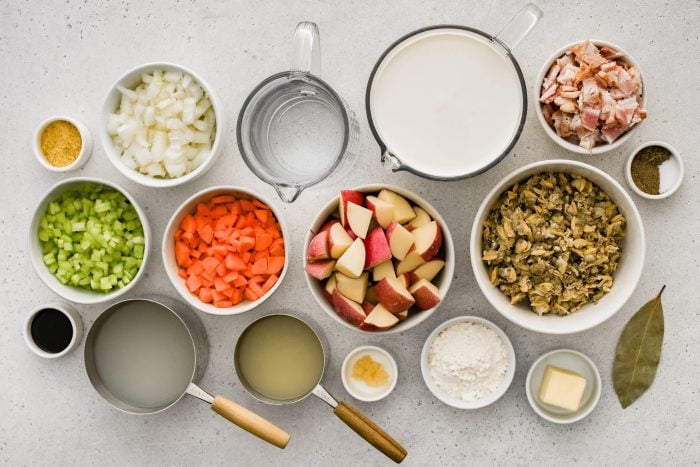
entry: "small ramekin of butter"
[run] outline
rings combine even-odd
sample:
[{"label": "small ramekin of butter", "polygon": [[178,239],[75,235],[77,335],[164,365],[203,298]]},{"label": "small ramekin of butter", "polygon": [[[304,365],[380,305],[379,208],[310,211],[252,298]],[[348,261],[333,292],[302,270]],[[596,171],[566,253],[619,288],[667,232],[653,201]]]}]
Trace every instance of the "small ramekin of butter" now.
[{"label": "small ramekin of butter", "polygon": [[341,373],[342,382],[347,392],[356,399],[367,402],[377,401],[384,398],[391,393],[396,385],[398,377],[398,369],[395,359],[385,350],[376,346],[367,345],[358,347],[349,353],[343,363]]},{"label": "small ramekin of butter", "polygon": [[577,351],[566,349],[561,349],[542,354],[533,364],[528,373],[526,381],[526,392],[528,400],[534,411],[543,418],[553,423],[566,424],[577,422],[590,414],[598,403],[601,395],[601,379],[596,365],[585,355]]}]

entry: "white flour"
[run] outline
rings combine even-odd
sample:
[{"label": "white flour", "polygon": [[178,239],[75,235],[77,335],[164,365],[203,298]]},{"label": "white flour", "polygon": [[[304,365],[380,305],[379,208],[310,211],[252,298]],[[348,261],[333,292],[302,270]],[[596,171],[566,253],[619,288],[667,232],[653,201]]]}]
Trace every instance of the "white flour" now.
[{"label": "white flour", "polygon": [[428,358],[430,373],[437,386],[452,396],[469,402],[478,400],[494,392],[504,379],[508,365],[506,348],[501,338],[491,329],[479,323],[464,322],[451,325],[441,332],[430,347]]}]

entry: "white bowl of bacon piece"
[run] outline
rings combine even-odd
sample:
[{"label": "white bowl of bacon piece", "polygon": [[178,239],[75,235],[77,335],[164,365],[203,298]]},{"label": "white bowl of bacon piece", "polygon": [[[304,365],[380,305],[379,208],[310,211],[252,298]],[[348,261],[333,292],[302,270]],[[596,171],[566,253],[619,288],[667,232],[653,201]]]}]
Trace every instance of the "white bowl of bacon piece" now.
[{"label": "white bowl of bacon piece", "polygon": [[628,140],[632,133],[647,116],[646,107],[646,93],[638,63],[622,48],[609,42],[594,40],[585,40],[567,45],[556,52],[546,61],[535,82],[536,112],[539,120],[548,135],[563,148],[581,154],[601,154],[618,148]]}]

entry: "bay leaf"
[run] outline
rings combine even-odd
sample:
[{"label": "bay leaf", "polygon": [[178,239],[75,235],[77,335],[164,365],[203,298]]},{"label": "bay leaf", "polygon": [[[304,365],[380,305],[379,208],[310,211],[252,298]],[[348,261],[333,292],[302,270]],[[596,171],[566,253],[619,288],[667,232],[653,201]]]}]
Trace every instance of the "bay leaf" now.
[{"label": "bay leaf", "polygon": [[615,390],[622,407],[626,408],[639,398],[650,386],[654,380],[660,359],[664,332],[664,320],[661,299],[665,287],[664,285],[658,295],[639,309],[627,323],[620,336],[617,346],[613,368],[613,382]]}]

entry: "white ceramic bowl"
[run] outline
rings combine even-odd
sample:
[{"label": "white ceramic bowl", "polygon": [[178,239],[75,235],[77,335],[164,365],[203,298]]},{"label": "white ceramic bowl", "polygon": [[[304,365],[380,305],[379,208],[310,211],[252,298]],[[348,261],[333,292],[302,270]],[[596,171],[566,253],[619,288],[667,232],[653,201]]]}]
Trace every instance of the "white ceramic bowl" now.
[{"label": "white ceramic bowl", "polygon": [[[67,354],[74,350],[80,344],[83,334],[83,322],[78,312],[72,307],[66,304],[60,303],[51,303],[34,308],[27,316],[24,325],[23,333],[26,344],[33,353],[43,358],[52,359],[58,358]],[[51,353],[41,349],[33,339],[31,329],[34,318],[38,313],[45,309],[53,309],[58,310],[64,314],[70,321],[73,331],[73,336],[67,347],[63,350],[57,353]]]},{"label": "white ceramic bowl", "polygon": [[[626,302],[635,290],[643,270],[645,253],[645,234],[641,217],[632,199],[622,187],[611,176],[597,168],[581,162],[568,160],[550,160],[529,164],[513,172],[504,178],[491,190],[482,203],[473,222],[470,242],[471,262],[475,278],[482,292],[494,308],[511,321],[527,329],[548,334],[569,334],[584,331],[600,324],[615,314]],[[508,189],[517,182],[541,172],[557,172],[574,173],[585,177],[603,189],[618,206],[627,221],[626,231],[623,243],[623,252],[614,277],[614,284],[610,292],[604,295],[597,304],[589,303],[577,311],[566,316],[550,315],[539,316],[525,303],[511,305],[509,299],[490,282],[486,265],[482,260],[482,226],[492,207],[504,191]]]},{"label": "white ceramic bowl", "polygon": [[[79,169],[86,163],[92,154],[93,144],[92,137],[88,129],[82,122],[67,116],[60,115],[48,118],[40,123],[36,129],[33,138],[33,151],[39,163],[48,170],[55,172],[67,172]],[[79,131],[81,138],[81,148],[75,160],[71,163],[62,167],[53,166],[47,161],[41,148],[41,136],[44,130],[47,126],[56,121],[66,121],[74,125]]]},{"label": "white ceramic bowl", "polygon": [[[253,309],[261,304],[274,293],[283,281],[288,269],[289,261],[289,238],[287,226],[280,212],[270,200],[251,190],[234,186],[214,186],[194,194],[181,204],[170,219],[164,233],[161,250],[163,263],[167,274],[172,284],[183,299],[192,307],[209,314],[222,316],[239,314]],[[275,285],[264,295],[254,302],[245,300],[231,307],[225,308],[217,308],[212,304],[204,303],[187,289],[184,279],[178,275],[178,267],[175,257],[175,247],[174,236],[185,216],[194,212],[197,205],[203,202],[207,202],[214,197],[227,194],[232,194],[240,198],[257,199],[269,206],[280,225],[285,243],[285,264]]]},{"label": "white ceramic bowl", "polygon": [[[595,364],[585,355],[574,350],[562,349],[548,352],[542,355],[533,363],[528,372],[526,380],[526,393],[528,401],[535,412],[543,418],[553,423],[564,424],[574,423],[588,416],[594,409],[598,403],[601,395],[601,377]],[[540,400],[539,395],[542,379],[547,365],[551,365],[578,373],[586,379],[587,383],[584,392],[580,409],[572,413],[544,403]]]},{"label": "white ceramic bowl", "polygon": [[[542,110],[542,105],[539,101],[542,83],[551,66],[556,60],[564,55],[567,50],[583,41],[575,41],[561,48],[546,60],[534,82],[533,97],[534,101],[533,105],[538,119],[545,132],[552,140],[563,148],[576,153],[585,155],[594,154],[594,155],[601,154],[614,150],[626,143],[643,122],[638,123],[611,144],[598,144],[590,151],[576,144],[570,142],[559,136],[549,124],[545,120]],[[638,70],[642,81],[643,89],[643,99],[648,102],[647,88],[644,84],[644,75],[637,61],[628,53],[622,48],[612,43],[605,41],[591,39],[591,42],[598,47],[605,46],[624,54],[623,60],[634,66]]]},{"label": "white ceramic bowl", "polygon": [[[667,143],[660,141],[649,141],[638,146],[629,156],[625,167],[625,174],[628,185],[636,194],[646,199],[657,200],[667,198],[677,191],[681,184],[684,174],[684,165],[681,156],[674,147]],[[633,179],[631,169],[634,158],[641,150],[650,146],[659,146],[668,150],[671,154],[671,158],[663,164],[670,163],[675,164],[675,170],[677,173],[677,180],[665,191],[657,195],[647,193],[638,188]]]},{"label": "white ceramic bowl", "polygon": [[[434,396],[444,403],[456,408],[471,410],[485,407],[495,402],[506,393],[513,380],[516,364],[515,352],[508,337],[500,328],[490,321],[476,316],[460,316],[448,320],[437,326],[426,339],[421,354],[421,372],[425,383]],[[464,401],[445,392],[434,382],[430,373],[429,360],[429,351],[434,341],[443,330],[457,323],[469,323],[469,322],[483,325],[493,330],[501,339],[506,349],[508,362],[505,376],[498,388],[492,393],[475,401]]]},{"label": "white ceramic bowl", "polygon": [[[64,180],[56,184],[45,193],[34,212],[29,231],[29,251],[32,264],[39,277],[50,289],[63,298],[74,303],[87,304],[93,304],[105,302],[116,298],[126,293],[133,288],[143,275],[147,265],[151,243],[151,233],[148,221],[144,212],[134,197],[127,192],[124,188],[113,182],[98,178],[90,177],[76,177]],[[62,284],[48,269],[44,263],[41,247],[38,237],[38,228],[40,219],[45,213],[49,202],[55,199],[65,192],[74,189],[87,182],[105,185],[119,191],[129,200],[136,210],[144,232],[145,244],[143,261],[136,275],[130,283],[123,287],[107,293],[92,292],[81,288]]]},{"label": "white ceramic bowl", "polygon": [[[441,227],[443,235],[443,247],[445,254],[445,266],[432,282],[438,287],[442,303],[449,289],[453,277],[455,260],[454,253],[454,243],[447,224],[437,210],[421,197],[405,189],[396,186],[381,184],[373,184],[352,188],[366,194],[377,193],[383,189],[387,189],[395,192],[426,211],[430,216]],[[324,311],[333,319],[344,327],[368,334],[388,334],[402,332],[411,328],[426,320],[439,306],[416,313],[392,327],[383,331],[365,331],[339,317],[324,296],[324,290],[321,282],[305,272],[306,281],[313,296]],[[336,196],[325,205],[314,220],[306,236],[302,253],[302,259],[304,268],[308,264],[306,258],[306,249],[313,237],[338,208],[338,197]]]},{"label": "white ceramic bowl", "polygon": [[[395,360],[387,350],[377,346],[366,345],[355,348],[347,355],[343,362],[341,370],[341,379],[346,390],[353,398],[366,402],[371,402],[380,400],[388,396],[394,389],[397,383],[398,377],[398,367]],[[355,361],[365,355],[369,355],[373,360],[378,362],[383,366],[389,377],[389,381],[387,386],[383,388],[376,388],[369,386],[362,381],[358,381],[352,377],[353,367]]]},{"label": "white ceramic bowl", "polygon": [[[107,94],[103,105],[99,135],[103,147],[109,159],[118,171],[126,177],[135,182],[142,185],[155,188],[161,188],[177,186],[196,179],[210,169],[222,151],[225,121],[223,113],[223,105],[209,84],[194,72],[182,66],[171,63],[157,62],[138,66],[125,73],[116,81]],[[108,115],[117,111],[121,98],[121,94],[117,88],[118,84],[128,89],[132,89],[142,82],[142,74],[152,72],[157,70],[178,71],[191,75],[202,87],[211,101],[216,120],[216,131],[210,155],[200,166],[191,172],[180,177],[167,179],[150,177],[128,167],[120,159],[121,154],[115,149],[111,136],[107,132]]]}]

